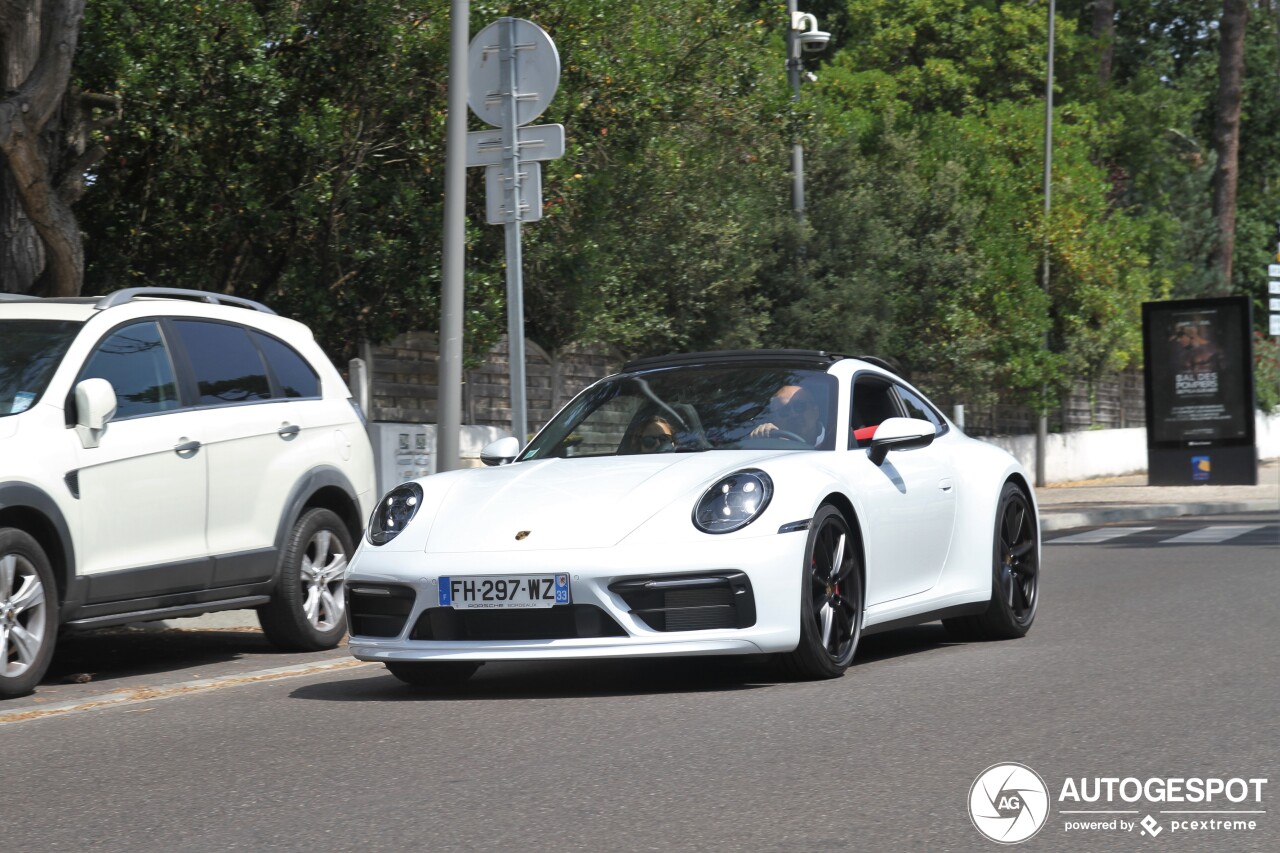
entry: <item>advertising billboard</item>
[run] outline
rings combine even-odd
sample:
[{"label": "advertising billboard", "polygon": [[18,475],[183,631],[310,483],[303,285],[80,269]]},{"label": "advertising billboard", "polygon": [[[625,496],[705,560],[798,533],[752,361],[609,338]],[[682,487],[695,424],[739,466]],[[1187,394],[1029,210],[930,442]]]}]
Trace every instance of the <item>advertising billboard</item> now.
[{"label": "advertising billboard", "polygon": [[1250,300],[1242,296],[1144,303],[1143,308],[1147,435],[1151,484],[1233,484],[1257,482]]}]

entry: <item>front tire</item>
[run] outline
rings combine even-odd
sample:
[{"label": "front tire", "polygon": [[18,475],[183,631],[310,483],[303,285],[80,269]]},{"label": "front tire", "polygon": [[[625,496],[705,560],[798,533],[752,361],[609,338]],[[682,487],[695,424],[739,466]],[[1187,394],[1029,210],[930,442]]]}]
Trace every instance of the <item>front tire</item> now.
[{"label": "front tire", "polygon": [[843,516],[834,506],[823,506],[811,523],[801,575],[800,638],[797,649],[781,658],[784,668],[794,676],[805,679],[827,679],[841,676],[852,662],[861,633],[863,618],[863,595],[859,556],[850,527]]},{"label": "front tire", "polygon": [[281,649],[292,651],[317,651],[335,648],[346,632],[344,578],[349,559],[354,550],[350,533],[337,514],[325,508],[312,508],[299,517],[291,533],[283,556],[278,584],[270,602],[258,609],[259,622],[269,641]]},{"label": "front tire", "polygon": [[460,685],[469,679],[479,668],[482,664],[477,662],[454,662],[447,661],[422,663],[414,662],[386,662],[385,665],[391,674],[404,683],[418,687],[448,687]]},{"label": "front tire", "polygon": [[1038,605],[1039,549],[1039,529],[1030,500],[1022,489],[1014,483],[1007,483],[1002,493],[993,536],[993,563],[992,596],[985,611],[978,615],[943,619],[944,626],[954,637],[964,640],[1016,639],[1025,636],[1033,623]]},{"label": "front tire", "polygon": [[57,591],[52,569],[42,548],[28,533],[12,528],[0,528],[0,699],[21,696],[31,692],[46,672],[52,659],[57,629]]}]

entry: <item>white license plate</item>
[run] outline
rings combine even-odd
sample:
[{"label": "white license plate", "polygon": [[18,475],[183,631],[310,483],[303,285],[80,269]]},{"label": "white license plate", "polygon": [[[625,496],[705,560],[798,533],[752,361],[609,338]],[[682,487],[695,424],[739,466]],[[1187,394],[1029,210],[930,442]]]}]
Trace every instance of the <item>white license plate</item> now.
[{"label": "white license plate", "polygon": [[514,609],[547,608],[557,605],[569,604],[571,600],[568,574],[525,576],[444,576],[439,578],[439,606],[457,609]]}]

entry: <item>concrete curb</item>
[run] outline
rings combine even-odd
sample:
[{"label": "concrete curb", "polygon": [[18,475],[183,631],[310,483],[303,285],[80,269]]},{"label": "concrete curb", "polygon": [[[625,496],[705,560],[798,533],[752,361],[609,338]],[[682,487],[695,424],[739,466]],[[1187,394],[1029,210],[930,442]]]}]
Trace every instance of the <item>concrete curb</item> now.
[{"label": "concrete curb", "polygon": [[1041,513],[1041,532],[1053,532],[1061,530],[1112,523],[1158,519],[1183,516],[1215,515],[1253,512],[1280,511],[1280,502],[1269,500],[1250,501],[1136,505],[1125,507],[1105,507],[1076,510],[1056,510]]}]

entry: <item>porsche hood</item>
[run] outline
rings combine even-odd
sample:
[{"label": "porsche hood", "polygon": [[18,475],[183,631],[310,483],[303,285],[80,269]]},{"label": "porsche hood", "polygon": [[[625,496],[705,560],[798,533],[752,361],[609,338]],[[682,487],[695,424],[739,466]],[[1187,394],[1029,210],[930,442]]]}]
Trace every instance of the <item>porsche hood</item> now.
[{"label": "porsche hood", "polygon": [[719,477],[779,456],[779,452],[748,452],[726,451],[684,454],[541,460],[434,476],[421,481],[424,488],[443,488],[424,547],[427,553],[479,552],[612,547],[668,506],[680,503],[690,514],[701,493]]}]

